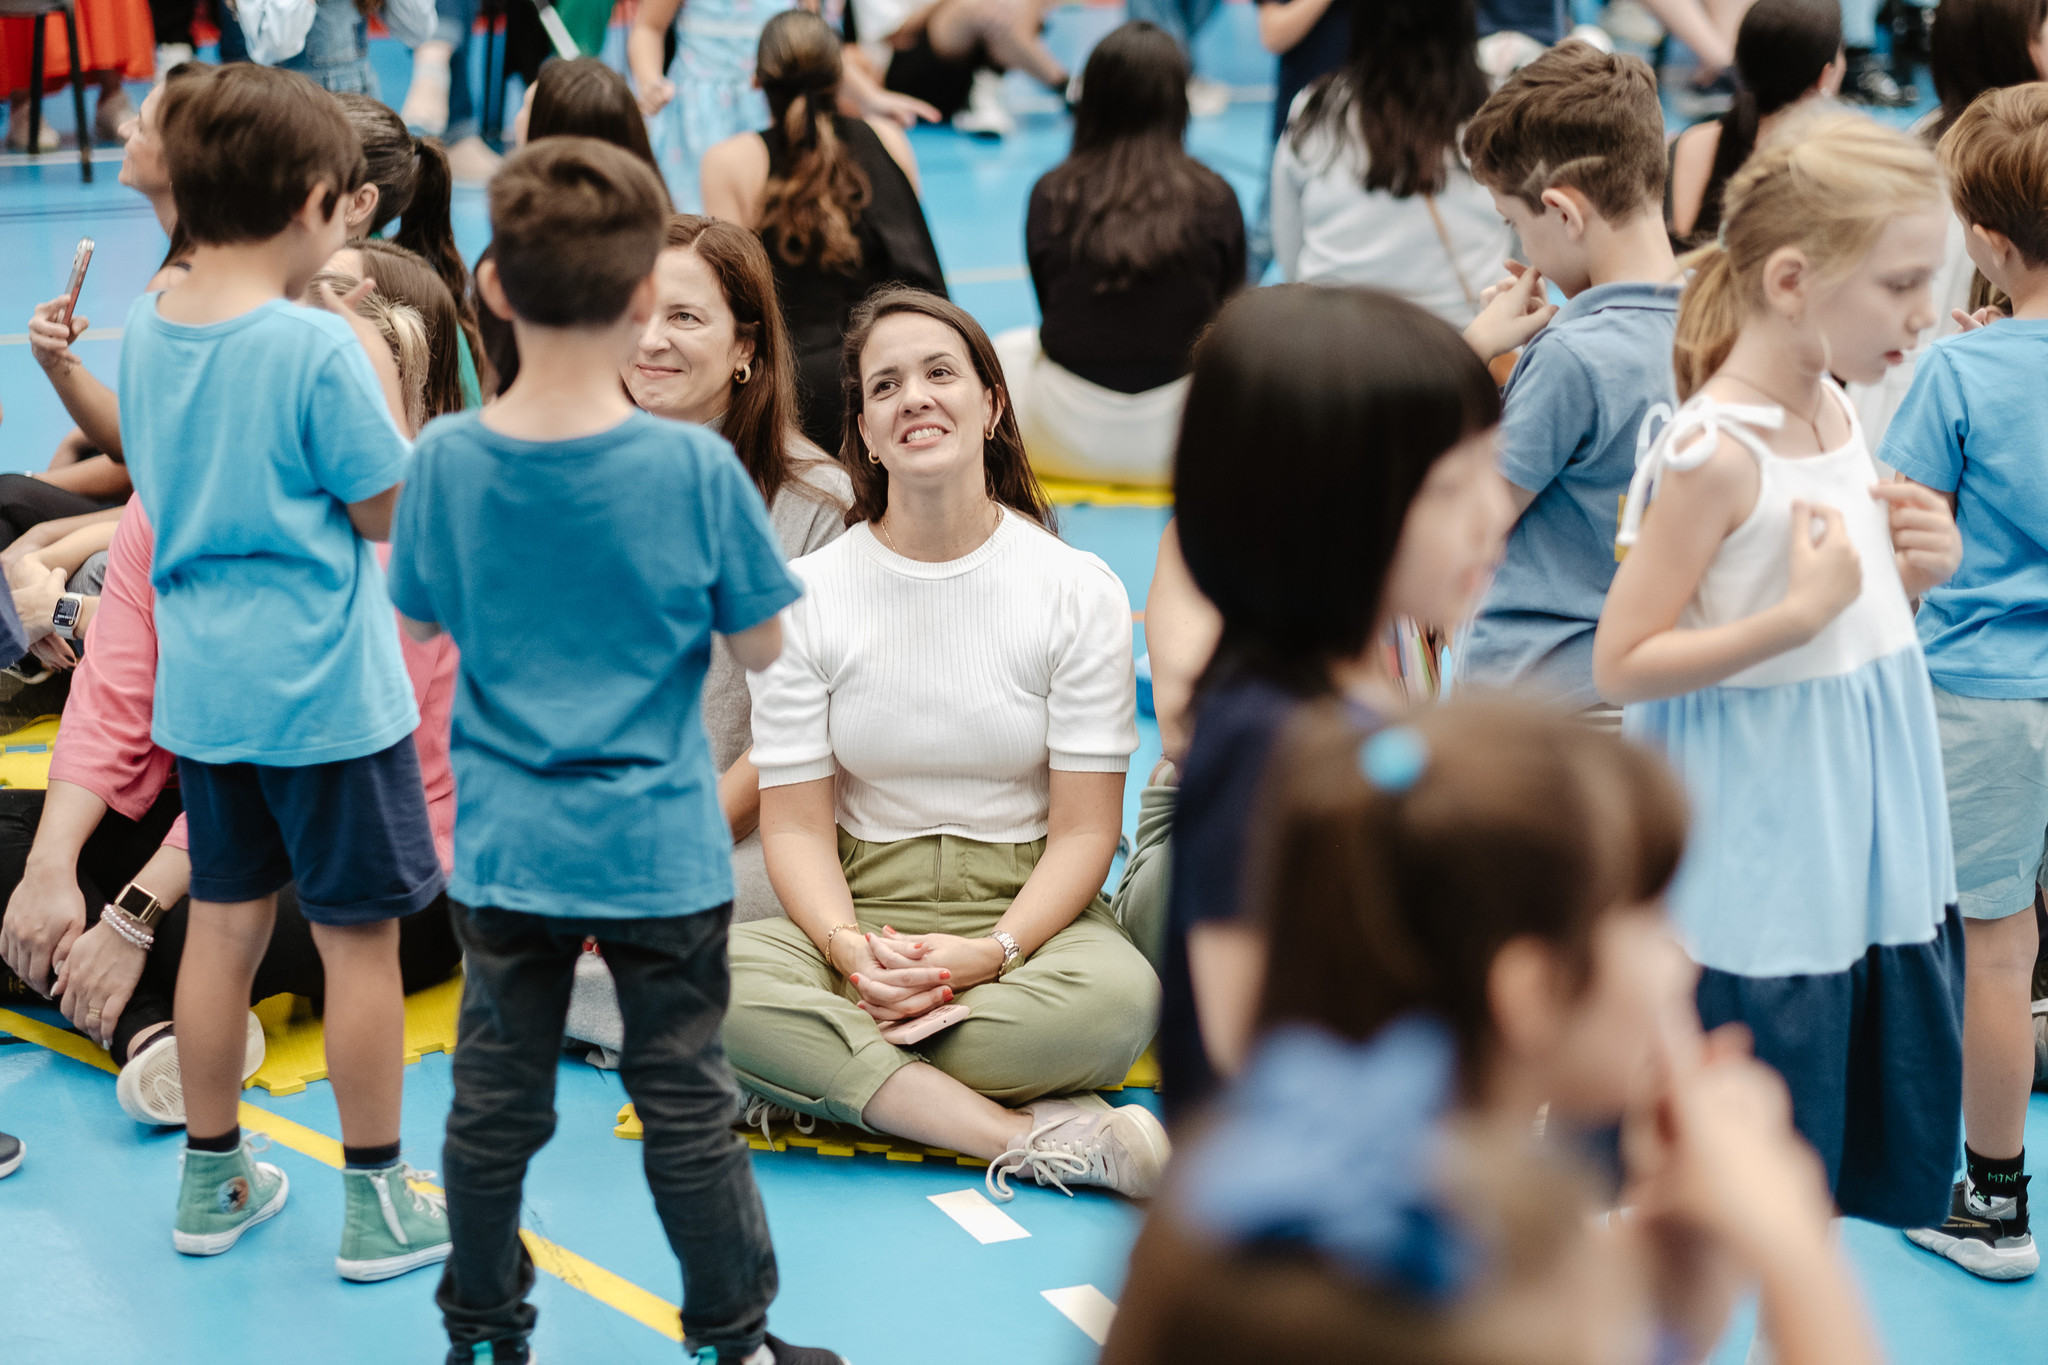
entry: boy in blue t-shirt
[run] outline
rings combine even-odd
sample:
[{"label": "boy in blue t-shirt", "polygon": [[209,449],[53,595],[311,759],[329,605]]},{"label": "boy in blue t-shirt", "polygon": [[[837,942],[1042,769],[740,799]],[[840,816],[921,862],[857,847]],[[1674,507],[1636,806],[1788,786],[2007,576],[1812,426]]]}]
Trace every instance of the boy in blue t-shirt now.
[{"label": "boy in blue t-shirt", "polygon": [[[395,369],[377,333],[329,295],[327,312],[290,303],[345,239],[342,203],[366,178],[363,151],[338,101],[300,74],[239,64],[167,88],[159,118],[181,226],[196,245],[186,279],[132,306],[121,356],[121,429],[132,479],[153,524],[158,660],[151,737],[177,758],[190,844],[190,914],[173,1019],[187,1129],[173,1244],[185,1254],[216,1255],[284,1205],[288,1183],[276,1166],[253,1162],[237,1124],[251,986],[273,926],[277,890],[294,881],[326,972],[325,1047],[344,1139],[345,1218],[337,1270],[349,1280],[381,1280],[446,1258],[449,1232],[438,1199],[412,1189],[399,1153],[403,1022],[398,920],[431,904],[443,889],[411,733],[419,721],[382,575],[367,539],[384,539],[409,460]],[[129,926],[145,936],[147,910]]]},{"label": "boy in blue t-shirt", "polygon": [[[1905,478],[1951,500],[1962,541],[1961,568],[1926,597],[1917,615],[1941,730],[1965,942],[1964,1111],[1966,1169],[1943,1227],[1908,1230],[1910,1240],[1987,1279],[2017,1279],[2032,1274],[2040,1262],[2029,1224],[2023,1142],[2035,1066],[2030,982],[2039,945],[2034,905],[2048,879],[2048,460],[2048,386],[2048,222],[2038,207],[2048,200],[2048,87],[2028,85],[1989,92],[1967,109],[1941,141],[1941,157],[1972,262],[2012,303],[2012,317],[1934,342],[1886,433],[1880,456]],[[1927,548],[1901,508],[1892,514],[1900,554]]]},{"label": "boy in blue t-shirt", "polygon": [[[1653,73],[1639,60],[1568,41],[1513,75],[1468,122],[1462,140],[1473,171],[1517,234],[1532,265],[1466,333],[1485,359],[1513,348],[1549,311],[1541,304],[1543,280],[1556,285],[1569,300],[1525,345],[1505,388],[1499,462],[1519,514],[1495,577],[1457,660],[1459,681],[1533,691],[1582,709],[1601,709],[1592,674],[1593,635],[1616,568],[1614,545],[1620,510],[1640,451],[1677,406],[1671,363],[1680,284],[1661,213],[1665,169],[1662,114]],[[1503,312],[1514,314],[1506,336],[1488,339]]]},{"label": "boy in blue t-shirt", "polygon": [[468,966],[443,1166],[455,1243],[438,1295],[455,1362],[528,1360],[533,1269],[518,1232],[526,1163],[552,1134],[555,1076],[574,969],[586,937],[596,938],[615,979],[626,1028],[621,1075],[645,1129],[645,1165],[659,1215],[683,1267],[686,1352],[708,1351],[723,1365],[834,1365],[833,1353],[783,1344],[764,1331],[777,1280],[773,1253],[747,1150],[731,1131],[739,1097],[719,1038],[729,991],[726,943],[733,891],[730,846],[699,702],[714,631],[748,669],[765,669],[781,651],[779,612],[799,596],[759,496],[727,444],[712,433],[636,411],[618,380],[652,308],[651,272],[662,243],[668,203],[657,176],[629,153],[587,138],[544,138],[507,161],[489,186],[495,259],[479,267],[478,288],[493,312],[512,321],[522,359],[516,383],[488,409],[437,420],[423,435],[395,529],[390,588],[409,631],[424,640],[445,627],[462,652],[451,753],[459,794],[451,912]]}]

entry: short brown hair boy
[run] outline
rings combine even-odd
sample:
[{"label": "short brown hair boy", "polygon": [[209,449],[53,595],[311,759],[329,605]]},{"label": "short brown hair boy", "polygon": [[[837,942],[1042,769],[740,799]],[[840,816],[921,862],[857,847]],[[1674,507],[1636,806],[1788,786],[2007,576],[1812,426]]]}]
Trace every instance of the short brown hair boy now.
[{"label": "short brown hair boy", "polygon": [[361,186],[367,173],[362,148],[337,99],[305,76],[276,68],[237,63],[167,84],[160,118],[165,165],[172,182],[180,230],[197,244],[220,245],[267,240],[282,233],[316,186],[328,187],[321,211],[331,217],[340,199]]},{"label": "short brown hair boy", "polygon": [[1602,52],[1584,41],[1569,41],[1555,47],[1510,77],[1467,122],[1462,145],[1475,177],[1496,192],[1518,198],[1540,214],[1543,191],[1570,187],[1584,194],[1603,218],[1619,223],[1661,203],[1666,173],[1663,115],[1653,71],[1639,58]]},{"label": "short brown hair boy", "polygon": [[543,138],[510,157],[490,182],[489,200],[495,267],[507,300],[518,318],[540,326],[566,327],[610,324],[626,311],[635,288],[652,272],[670,211],[667,195],[653,169],[629,152],[593,138],[562,136]]},{"label": "short brown hair boy", "polygon": [[2032,83],[1987,91],[1970,104],[1939,142],[1938,153],[1956,213],[1966,225],[1979,225],[2007,236],[2029,266],[2048,264],[2048,117],[2048,86]]}]

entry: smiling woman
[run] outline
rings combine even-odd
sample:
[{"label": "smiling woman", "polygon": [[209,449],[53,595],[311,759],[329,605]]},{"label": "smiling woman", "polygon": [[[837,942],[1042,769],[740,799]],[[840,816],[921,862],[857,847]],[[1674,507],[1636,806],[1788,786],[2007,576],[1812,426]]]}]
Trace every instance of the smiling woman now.
[{"label": "smiling woman", "polygon": [[854,469],[855,525],[833,545],[794,564],[808,592],[787,614],[784,655],[752,681],[762,835],[769,873],[789,917],[735,927],[731,942],[733,988],[724,1041],[740,1081],[779,1117],[796,1110],[989,1159],[991,1192],[1007,1199],[1007,1172],[1146,1195],[1156,1185],[1168,1148],[1158,1121],[1139,1106],[1110,1109],[1089,1092],[1121,1079],[1153,1033],[1159,984],[1099,891],[1117,847],[1124,771],[1137,742],[1128,596],[1106,565],[1051,535],[1044,495],[1030,471],[990,342],[970,316],[937,296],[903,288],[880,291],[857,310],[846,343],[847,446]]}]

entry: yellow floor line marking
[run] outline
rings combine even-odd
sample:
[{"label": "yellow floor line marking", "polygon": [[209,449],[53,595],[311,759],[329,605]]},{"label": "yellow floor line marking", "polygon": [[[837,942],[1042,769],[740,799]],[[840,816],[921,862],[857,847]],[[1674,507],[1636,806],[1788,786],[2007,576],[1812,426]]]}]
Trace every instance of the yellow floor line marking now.
[{"label": "yellow floor line marking", "polygon": [[[574,1288],[676,1342],[683,1338],[678,1306],[589,1260],[527,1229],[520,1233],[537,1267]],[[265,1134],[275,1143],[337,1170],[343,1166],[342,1146],[337,1140],[244,1100],[238,1113],[243,1127]],[[109,1073],[119,1073],[108,1054],[81,1036],[6,1009],[0,1009],[0,1029],[51,1051]]]}]

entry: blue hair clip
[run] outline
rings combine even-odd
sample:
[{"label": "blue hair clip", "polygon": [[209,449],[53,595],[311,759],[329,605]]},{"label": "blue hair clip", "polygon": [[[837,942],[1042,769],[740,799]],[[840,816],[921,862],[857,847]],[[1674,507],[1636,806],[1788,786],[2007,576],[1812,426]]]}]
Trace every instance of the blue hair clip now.
[{"label": "blue hair clip", "polygon": [[1426,742],[1418,731],[1408,726],[1396,726],[1379,731],[1362,744],[1359,754],[1359,767],[1364,777],[1381,791],[1395,795],[1404,793],[1414,786],[1427,769],[1429,754]]},{"label": "blue hair clip", "polygon": [[1189,1222],[1232,1246],[1295,1246],[1314,1250],[1363,1280],[1430,1300],[1460,1293],[1482,1265],[1481,1252],[1467,1229],[1442,1207],[1435,1188],[1443,1141],[1442,1121],[1454,1105],[1456,1045],[1440,1021],[1414,1013],[1392,1022],[1362,1045],[1304,1026],[1283,1027],[1270,1034],[1222,1103],[1216,1124],[1182,1157],[1182,1199]]}]

